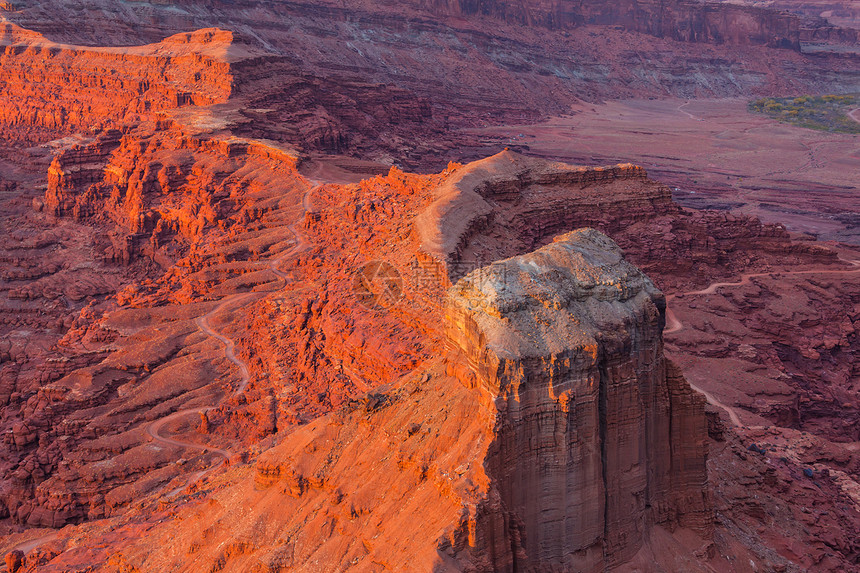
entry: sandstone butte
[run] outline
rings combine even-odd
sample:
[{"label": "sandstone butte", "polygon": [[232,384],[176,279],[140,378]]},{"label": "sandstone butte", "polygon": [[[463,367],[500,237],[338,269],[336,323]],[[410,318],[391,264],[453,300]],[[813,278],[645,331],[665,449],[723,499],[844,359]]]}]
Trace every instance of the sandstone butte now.
[{"label": "sandstone butte", "polygon": [[[529,44],[528,33],[563,38],[585,21],[587,33],[624,42],[647,38],[688,47],[714,75],[725,62],[704,55],[737,58],[750,71],[779,50],[798,85],[825,86],[835,70],[857,73],[847,56],[804,57],[803,42],[857,42],[834,27],[756,8],[673,3],[662,19],[648,2],[630,22],[620,9],[585,2],[576,13],[555,2],[515,3],[439,3],[343,7],[321,1],[267,9],[240,2],[230,17],[246,35],[272,9],[317,22],[306,35],[308,49],[289,42],[291,30],[262,27],[256,43],[214,26],[137,47],[93,48],[89,27],[51,29],[47,1],[9,12],[45,34],[3,20],[0,63],[2,285],[0,544],[9,572],[114,571],[857,571],[860,525],[857,391],[852,359],[860,316],[852,255],[740,214],[682,208],[669,189],[635,165],[574,166],[506,151],[420,174],[339,157],[334,163],[370,173],[352,183],[331,183],[313,151],[369,153],[372,159],[403,153],[418,165],[440,150],[479,144],[445,126],[452,116],[472,125],[485,120],[485,107],[467,100],[492,86],[492,71],[460,72],[470,86],[460,91],[382,81],[394,73],[385,65],[362,71],[372,82],[336,75],[322,53],[341,54],[344,70],[351,66],[346,47],[319,51],[320,43],[361,22],[420,22],[429,37],[475,37],[478,16],[499,26],[496,42]],[[159,4],[144,18],[133,9],[126,20],[97,16],[109,36],[169,30]],[[565,103],[581,79],[540,84],[541,114]],[[192,24],[220,25],[227,16],[215,6],[185,12]],[[498,94],[499,122],[522,113],[515,90]],[[285,44],[309,52],[304,60],[277,52]],[[519,79],[530,72],[509,61],[502,68]],[[439,64],[456,68],[462,55]],[[410,53],[395,41],[390,53]],[[121,26],[142,17],[133,32]],[[326,71],[311,75],[307,61]]]}]

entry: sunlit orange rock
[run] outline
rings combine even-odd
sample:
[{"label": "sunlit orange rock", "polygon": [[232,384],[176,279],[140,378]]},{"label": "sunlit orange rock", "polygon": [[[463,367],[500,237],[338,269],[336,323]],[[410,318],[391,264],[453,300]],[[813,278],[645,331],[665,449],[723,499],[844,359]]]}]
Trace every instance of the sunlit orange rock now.
[{"label": "sunlit orange rock", "polygon": [[226,102],[232,91],[231,61],[242,57],[232,45],[232,32],[210,29],[172,36],[157,44],[137,47],[105,48],[59,44],[5,20],[0,25],[0,83],[3,87],[0,103],[0,122],[6,131],[26,140],[30,132],[37,140],[43,133],[63,133],[109,127],[118,123],[130,123],[157,112],[192,105],[208,105]]}]

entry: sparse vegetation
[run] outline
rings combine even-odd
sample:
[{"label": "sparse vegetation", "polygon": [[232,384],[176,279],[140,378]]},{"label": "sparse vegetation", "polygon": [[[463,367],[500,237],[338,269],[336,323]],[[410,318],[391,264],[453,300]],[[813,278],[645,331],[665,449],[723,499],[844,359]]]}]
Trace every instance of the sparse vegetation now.
[{"label": "sparse vegetation", "polygon": [[749,109],[754,112],[763,113],[776,119],[802,127],[831,132],[860,133],[860,122],[856,121],[848,115],[851,111],[860,107],[860,94],[850,94],[846,95],[824,95],[818,96],[806,95],[795,97],[771,98],[762,98],[749,103]]}]

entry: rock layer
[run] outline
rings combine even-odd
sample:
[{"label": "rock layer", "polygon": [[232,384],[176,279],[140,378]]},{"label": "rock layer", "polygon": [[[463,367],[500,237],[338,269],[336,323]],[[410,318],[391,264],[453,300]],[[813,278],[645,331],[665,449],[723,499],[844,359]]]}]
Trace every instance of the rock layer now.
[{"label": "rock layer", "polygon": [[485,463],[492,484],[491,501],[482,507],[475,534],[477,553],[488,556],[493,571],[547,570],[602,571],[631,560],[642,547],[654,524],[691,527],[706,537],[713,529],[707,482],[704,402],[663,358],[661,335],[665,302],[662,295],[640,271],[625,261],[617,246],[595,230],[581,230],[557,237],[553,243],[529,254],[499,262],[466,276],[452,287],[448,314],[448,336],[475,370],[472,389],[497,408],[495,435]]},{"label": "rock layer", "polygon": [[[507,150],[457,170],[438,188],[436,201],[415,220],[415,233],[423,256],[441,261],[449,278],[456,279],[473,267],[487,261],[486,257],[513,249],[523,252],[530,250],[563,230],[608,222],[613,229],[630,224],[639,219],[677,211],[667,187],[648,181],[645,171],[640,167],[628,164],[602,168],[580,167],[534,159]],[[616,182],[633,181],[635,192],[622,194]],[[501,237],[499,228],[515,236],[513,241]],[[513,214],[505,208],[510,206],[516,210]]]},{"label": "rock layer", "polygon": [[226,102],[232,91],[233,78],[229,62],[248,56],[232,45],[232,32],[215,29],[205,29],[170,37],[157,44],[128,48],[98,48],[54,43],[34,32],[23,29],[2,18],[0,25],[0,118],[4,137],[41,139],[46,134],[65,134],[124,123],[130,123],[157,112],[192,105],[209,105]]},{"label": "rock layer", "polygon": [[521,24],[545,26],[549,28],[570,28],[583,24],[618,25],[630,30],[682,41],[739,45],[763,45],[800,50],[800,20],[794,15],[745,6],[713,3],[696,3],[684,0],[666,1],[652,1],[632,0],[610,3],[595,1],[573,3],[556,0],[539,0],[524,2],[505,0],[479,3],[471,0],[447,1],[431,1],[427,3],[436,14],[474,15],[478,13]]},{"label": "rock layer", "polygon": [[[1,497],[14,523],[40,525],[95,520],[69,529],[29,563],[43,572],[75,570],[81,563],[125,571],[182,570],[284,570],[325,566],[372,570],[377,562],[395,568],[492,570],[527,563],[577,567],[627,566],[677,568],[676,555],[688,570],[727,564],[721,555],[743,555],[728,525],[721,524],[709,550],[707,498],[701,494],[701,443],[675,438],[701,435],[701,401],[659,353],[662,297],[602,239],[582,240],[591,262],[552,260],[589,271],[568,281],[563,271],[543,277],[531,263],[515,277],[526,290],[497,298],[499,315],[524,313],[501,338],[523,357],[502,356],[510,369],[490,371],[492,352],[470,363],[464,350],[481,344],[478,327],[447,328],[458,349],[448,349],[441,306],[450,277],[422,273],[416,214],[431,213],[452,180],[492,208],[493,225],[471,227],[462,253],[484,252],[489,263],[507,257],[534,262],[554,233],[591,221],[624,245],[631,260],[655,270],[662,283],[732,277],[737,268],[765,269],[777,264],[829,266],[834,254],[790,241],[784,231],[747,217],[682,210],[637,167],[585,169],[504,154],[473,165],[452,164],[436,176],[409,174],[397,169],[354,185],[311,185],[295,171],[296,159],[269,145],[222,136],[193,136],[176,127],[154,135],[143,127],[104,137],[63,154],[52,169],[50,191],[35,216],[45,224],[73,225],[75,212],[85,229],[132,234],[141,245],[157,244],[169,271],[150,265],[143,281],[70,312],[77,315],[62,340],[56,363],[18,342],[29,322],[9,323],[14,339],[0,386],[8,444]],[[571,512],[563,500],[555,507],[521,484],[542,483],[549,499],[563,499],[559,473],[573,450],[597,435],[596,449],[610,440],[639,465],[607,456],[590,491],[604,494],[600,524],[561,520],[560,530],[541,526],[540,510]],[[402,276],[401,298],[388,306],[367,308],[355,295],[354,270],[384,259]],[[595,359],[567,357],[547,317],[594,342]],[[239,372],[222,345],[198,328],[201,316],[233,343],[249,372],[246,388],[235,396]],[[34,295],[27,309],[40,310],[38,268],[14,267],[15,293]],[[580,526],[598,534],[577,538],[581,553],[560,556],[560,540]],[[519,327],[559,344],[521,351]],[[462,228],[439,216],[442,244],[459,244]],[[691,262],[664,275],[670,247]],[[51,249],[49,241],[17,231],[13,235],[33,248]],[[550,394],[550,382],[579,386],[579,395]],[[157,444],[146,429],[198,447]],[[196,447],[227,450],[231,465],[211,470],[221,458]],[[810,547],[825,529],[794,534]],[[607,282],[590,289],[556,288],[593,280]],[[154,235],[160,219],[186,222]],[[762,570],[780,560],[750,556]],[[148,263],[143,249],[130,252],[133,262]],[[237,524],[234,507],[254,508]],[[198,408],[214,406],[207,414],[203,434]],[[624,407],[635,399],[645,401],[641,411]],[[482,391],[493,378],[499,397]],[[16,241],[10,259],[25,251]],[[580,317],[578,326],[558,316]],[[842,556],[852,545],[838,541]]]},{"label": "rock layer", "polygon": [[[727,213],[683,210],[673,201],[670,188],[648,178],[644,168],[629,164],[604,167],[584,167],[532,158],[506,150],[489,158],[471,163],[452,172],[435,190],[435,199],[413,222],[413,237],[417,244],[418,257],[437,270],[441,280],[456,280],[472,270],[494,260],[528,252],[550,241],[558,233],[580,227],[594,227],[610,236],[628,252],[634,262],[651,274],[660,274],[664,288],[680,276],[710,275],[704,269],[736,264],[737,257],[763,255],[830,263],[838,262],[835,253],[818,245],[793,242],[783,226],[765,225],[755,218]],[[678,258],[664,256],[671,250]]]}]

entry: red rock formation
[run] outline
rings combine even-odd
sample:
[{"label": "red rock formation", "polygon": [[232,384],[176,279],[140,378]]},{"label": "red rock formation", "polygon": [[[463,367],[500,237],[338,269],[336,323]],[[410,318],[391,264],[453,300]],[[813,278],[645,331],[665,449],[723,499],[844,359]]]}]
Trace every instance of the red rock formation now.
[{"label": "red rock formation", "polygon": [[[48,187],[45,197],[45,210],[56,216],[70,215],[77,220],[96,220],[110,223],[113,249],[104,255],[107,259],[127,263],[140,253],[167,268],[175,258],[185,253],[185,247],[199,240],[205,229],[215,226],[222,230],[234,221],[244,224],[266,211],[243,203],[243,192],[255,186],[274,186],[270,178],[281,177],[281,186],[288,187],[295,182],[297,159],[286,151],[258,142],[232,137],[225,139],[189,136],[177,129],[142,129],[125,135],[115,129],[103,133],[91,144],[73,148],[56,157],[48,172]],[[255,179],[253,171],[256,166],[265,166],[271,170],[262,181]]]},{"label": "red rock formation", "polygon": [[6,568],[9,573],[15,573],[24,566],[24,554],[20,550],[16,550],[6,554],[5,558]]},{"label": "red rock formation", "polygon": [[[704,471],[704,421],[701,398],[696,399],[675,372],[668,376],[659,345],[662,297],[639,271],[623,261],[613,244],[595,232],[579,232],[533,254],[498,264],[498,269],[522,263],[525,272],[503,299],[485,298],[518,323],[494,330],[493,352],[476,356],[475,371],[455,353],[448,360],[433,359],[412,373],[301,428],[259,458],[253,475],[240,468],[226,488],[210,494],[211,503],[178,507],[180,520],[169,519],[142,544],[124,526],[118,530],[110,561],[119,570],[144,571],[157,568],[246,570],[259,564],[272,571],[307,567],[366,569],[380,562],[393,569],[505,570],[525,565],[603,568],[605,543],[608,563],[623,563],[637,553],[656,527],[690,526],[708,538],[711,526]],[[535,291],[533,281],[540,280],[532,261],[540,261],[559,271],[544,286],[559,285],[560,315],[570,313],[568,321],[550,328],[545,343],[520,337],[535,326],[528,301],[549,291]],[[521,352],[534,354],[509,367],[530,365],[534,377],[519,380],[519,387],[487,388],[481,377],[493,371],[499,357]],[[478,334],[458,317],[469,278],[452,288],[452,313],[446,329],[458,344]],[[564,350],[570,336],[588,340],[619,319],[617,339]],[[568,516],[562,529],[538,516],[540,511],[557,505]],[[561,556],[572,539],[597,547],[571,558]],[[637,417],[632,410],[637,396],[654,407]],[[633,443],[624,429],[630,424],[643,431]],[[55,569],[75,556],[64,553],[50,564]],[[152,550],[162,542],[170,539],[171,552]],[[238,515],[231,509],[237,503],[251,510]],[[539,455],[542,466],[528,461],[531,454]],[[572,479],[576,475],[594,478],[595,482]],[[548,353],[560,352],[554,365]],[[510,312],[518,301],[527,305]],[[633,464],[626,454],[641,458]],[[596,512],[582,511],[592,503]]]},{"label": "red rock formation", "polygon": [[[592,226],[605,232],[625,248],[636,263],[659,277],[663,287],[680,282],[698,282],[721,272],[714,267],[754,266],[754,257],[832,264],[838,262],[834,252],[810,243],[792,243],[783,226],[764,225],[754,218],[714,212],[685,211],[673,202],[669,187],[647,179],[644,169],[629,164],[603,168],[576,167],[526,157],[509,150],[455,171],[435,191],[435,201],[415,219],[414,235],[422,259],[438,262],[440,270],[453,280],[497,258],[527,252],[547,242],[564,229]],[[678,258],[664,256],[671,249]]]},{"label": "red rock formation", "polygon": [[620,249],[593,229],[558,236],[553,243],[530,254],[499,262],[467,275],[451,288],[452,300],[448,313],[448,335],[476,371],[468,381],[481,400],[498,408],[493,439],[485,465],[492,484],[488,502],[478,508],[478,523],[468,537],[472,552],[488,561],[487,571],[543,570],[602,571],[630,561],[643,546],[653,525],[689,527],[709,536],[712,527],[707,488],[704,402],[662,358],[663,297],[642,273],[622,260]]},{"label": "red rock formation", "polygon": [[[456,279],[465,272],[457,267],[470,264],[474,267],[488,261],[487,254],[523,252],[523,243],[531,241],[534,246],[566,229],[598,224],[609,219],[616,228],[644,217],[678,211],[667,188],[646,183],[645,171],[633,165],[621,165],[611,168],[588,168],[549,164],[507,151],[458,170],[438,189],[436,201],[416,219],[415,232],[423,256],[437,259],[447,267],[447,275]],[[615,181],[633,180],[637,182],[636,193],[623,198],[616,193]],[[510,245],[508,237],[494,236],[498,227],[518,235]],[[504,212],[494,205],[516,205],[517,213]],[[479,246],[473,244],[477,235],[485,235]],[[611,201],[614,210],[608,214],[604,204]],[[612,221],[615,213],[622,214],[623,221]],[[576,187],[583,189],[581,193],[570,193]]]},{"label": "red rock formation", "polygon": [[[51,371],[54,382],[34,385],[25,399],[11,397],[22,389],[20,376],[12,376],[8,390],[13,407],[3,414],[14,448],[4,463],[10,477],[0,491],[9,513],[20,523],[53,525],[95,518],[87,561],[148,570],[164,568],[165,559],[194,571],[219,563],[239,571],[251,562],[305,564],[325,554],[330,562],[435,563],[441,549],[448,559],[482,568],[523,559],[554,561],[558,542],[536,522],[532,503],[509,484],[534,477],[509,457],[527,436],[545,435],[528,424],[537,418],[516,415],[510,392],[497,419],[494,405],[480,395],[469,362],[452,356],[447,364],[440,304],[444,295],[442,276],[420,266],[417,215],[432,212],[454,182],[472,181],[456,189],[490,205],[494,225],[474,228],[464,252],[481,246],[491,260],[528,252],[565,227],[612,210],[614,200],[640,221],[627,227],[622,213],[595,222],[629,244],[630,257],[658,267],[669,243],[683,245],[665,229],[688,229],[696,266],[674,278],[695,284],[701,271],[729,277],[736,266],[770,264],[782,260],[829,265],[833,256],[791,243],[781,230],[723,214],[699,214],[676,208],[664,187],[649,181],[638,168],[585,169],[522,158],[510,153],[427,177],[397,170],[352,186],[324,185],[311,189],[294,170],[295,160],[272,147],[237,139],[190,136],[177,128],[153,134],[142,128],[104,137],[61,156],[54,165],[44,210],[78,215],[81,221],[110,233],[143,229],[147,245],[156,227],[135,225],[163,215],[192,220],[211,208],[218,214],[200,227],[180,227],[160,238],[159,252],[178,255],[168,273],[151,268],[152,277],[116,297],[80,313],[60,343],[71,359],[93,347],[102,353]],[[702,441],[678,439],[702,433],[701,402],[670,366],[659,359],[660,342],[645,340],[660,329],[659,295],[644,287],[634,305],[643,323],[606,327],[620,337],[598,337],[608,381],[636,379],[653,386],[651,413],[628,419],[618,403],[619,423],[646,428],[656,437],[646,445],[617,442],[643,462],[612,487],[623,493],[649,483],[647,492],[630,512],[603,505],[613,515],[596,547],[606,545],[612,560],[654,563],[670,554],[695,555],[708,535],[707,500],[702,488]],[[402,298],[385,310],[364,307],[354,294],[351,271],[372,260],[387,260],[403,277]],[[168,519],[159,506],[211,525],[187,529],[175,520],[136,545],[138,517],[122,522],[136,499],[145,505],[140,518]],[[247,388],[235,396],[239,374],[219,343],[202,333],[194,320],[205,314],[215,330],[231,338],[249,370]],[[234,495],[255,510],[241,527],[250,537],[260,516],[277,525],[251,546],[235,536]],[[327,521],[336,527],[309,526],[314,535],[285,553],[269,554],[287,530]],[[205,482],[223,479],[232,484],[212,509],[185,507],[190,494],[216,499]],[[68,569],[81,557],[63,546],[39,560],[46,571]],[[174,412],[188,412],[159,424],[158,435],[228,452],[220,454],[149,441],[154,424]],[[256,487],[244,462],[257,454],[240,444],[280,444],[259,461]],[[544,386],[525,406],[565,413]],[[545,361],[527,359],[522,370],[546,385]],[[463,229],[441,216],[429,226],[460,240]],[[378,522],[421,525],[428,518],[429,537],[402,525],[380,532]],[[182,554],[169,556],[149,551],[169,538]],[[686,546],[669,529],[698,530]],[[129,216],[123,199],[131,194],[142,218]],[[219,405],[206,413],[209,433],[199,433],[200,409]],[[396,482],[404,487],[384,500],[371,492],[392,491]],[[653,556],[658,539],[675,548]],[[375,539],[391,541],[358,545],[346,539]],[[546,555],[529,540],[546,538]],[[232,469],[211,471],[226,456]],[[188,476],[203,482],[186,490]],[[602,308],[601,295],[585,306]],[[420,541],[397,543],[400,534]],[[523,220],[536,222],[531,236]],[[619,382],[618,391],[639,386]],[[546,204],[530,199],[541,191]],[[368,463],[354,462],[363,450]]]},{"label": "red rock formation", "polygon": [[[245,37],[210,28],[136,48],[97,48],[60,44],[4,22],[0,68],[5,140],[31,143],[78,131],[75,147],[58,140],[45,186],[0,161],[0,173],[21,183],[0,185],[2,215],[0,347],[0,509],[9,530],[91,521],[28,553],[25,571],[69,571],[82,566],[120,570],[281,570],[307,568],[473,569],[652,567],[727,568],[723,555],[765,570],[796,562],[807,568],[846,569],[856,561],[856,527],[835,532],[833,522],[857,523],[854,454],[824,447],[818,457],[786,447],[787,459],[749,460],[747,438],[774,440],[760,429],[731,430],[711,411],[711,435],[730,444],[712,464],[721,522],[714,524],[705,476],[703,401],[662,353],[663,298],[608,240],[590,230],[552,242],[556,235],[587,224],[607,233],[663,287],[690,288],[779,265],[837,268],[835,254],[748,217],[682,210],[667,190],[633,165],[586,169],[532,160],[510,153],[424,177],[398,170],[354,185],[313,185],[298,173],[298,155],[268,138],[331,152],[366,152],[382,162],[448,162],[444,149],[460,146],[464,155],[484,154],[476,138],[449,129],[565,111],[574,99],[673,93],[729,95],[847,85],[857,73],[851,57],[818,59],[749,45],[797,46],[796,19],[769,11],[688,4],[580,5],[576,15],[554,2],[415,5],[408,3],[180,3],[167,8],[176,20],[162,26],[164,5],[132,2],[125,21],[106,22],[104,4],[87,0],[80,29],[42,19],[51,37],[84,38],[93,29],[134,39],[141,12],[149,22],[140,35],[226,23]],[[781,304],[715,302],[700,325],[683,316],[690,336],[673,347],[686,370],[701,373],[687,359],[718,358],[712,377],[737,373],[731,353],[754,356],[753,369],[779,364],[796,368],[797,387],[720,404],[721,411],[821,429],[832,406],[857,396],[847,355],[856,344],[853,290],[840,286],[846,300],[790,329]],[[355,294],[356,272],[381,262],[397,277],[399,297],[374,306]],[[798,511],[796,527],[767,521],[791,496],[834,510]],[[734,339],[720,308],[743,309],[750,339]],[[22,19],[52,6],[36,0],[12,16]],[[39,157],[45,150],[1,150],[4,158]],[[445,290],[454,281],[449,324],[442,320]],[[825,284],[809,286],[810,300],[827,301]],[[853,437],[850,421],[832,437]]]},{"label": "red rock formation", "polygon": [[226,102],[233,88],[230,62],[239,57],[239,50],[232,48],[232,33],[223,30],[211,29],[173,36],[157,44],[130,48],[94,48],[53,43],[34,33],[4,20],[0,25],[0,85],[2,92],[0,103],[0,122],[4,127],[3,133],[14,138],[26,138],[29,132],[37,139],[46,133],[63,134],[137,120],[159,111],[190,105],[208,105]]},{"label": "red rock formation", "polygon": [[[71,149],[52,163],[43,211],[57,215],[70,215],[99,229],[101,236],[79,238],[80,231],[59,237],[29,238],[28,248],[48,253],[40,273],[10,266],[4,281],[13,285],[8,298],[20,300],[5,326],[13,341],[18,330],[39,325],[47,352],[31,356],[18,341],[5,349],[13,360],[2,365],[0,395],[10,407],[3,416],[8,450],[1,462],[8,478],[0,487],[0,510],[22,524],[53,526],[103,516],[125,507],[135,496],[168,482],[175,473],[167,464],[176,459],[169,450],[148,448],[143,427],[153,408],[174,410],[187,401],[216,402],[229,380],[203,364],[172,364],[187,336],[196,331],[195,316],[179,310],[169,314],[169,326],[128,338],[101,321],[117,304],[103,299],[125,285],[135,285],[116,298],[124,303],[150,308],[169,299],[193,299],[219,285],[223,293],[272,281],[273,275],[257,263],[231,263],[288,248],[296,238],[284,223],[269,226],[267,237],[246,234],[249,222],[276,208],[281,214],[293,208],[290,193],[306,184],[295,170],[296,158],[278,148],[238,138],[200,138],[169,130],[155,134],[143,128],[126,132],[106,131],[90,144]],[[94,261],[81,265],[82,255],[55,248],[58,239],[78,243]],[[179,258],[183,276],[173,283],[163,270]],[[136,280],[148,276],[166,280],[159,295],[151,299],[154,284]],[[124,349],[104,363],[104,349],[120,338]],[[45,296],[67,302],[48,314],[42,300]],[[7,239],[3,252],[19,256],[24,246]],[[144,310],[132,320],[131,331],[139,330],[141,316],[160,321]],[[78,226],[54,219],[59,229]],[[90,273],[102,273],[102,278],[89,284]],[[186,466],[204,465],[211,460],[206,457]],[[201,270],[198,277],[187,281],[187,273]],[[45,318],[60,321],[46,329]],[[226,243],[211,251],[214,241]],[[123,331],[129,324],[118,317]],[[27,319],[30,310],[37,320]]]}]

